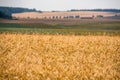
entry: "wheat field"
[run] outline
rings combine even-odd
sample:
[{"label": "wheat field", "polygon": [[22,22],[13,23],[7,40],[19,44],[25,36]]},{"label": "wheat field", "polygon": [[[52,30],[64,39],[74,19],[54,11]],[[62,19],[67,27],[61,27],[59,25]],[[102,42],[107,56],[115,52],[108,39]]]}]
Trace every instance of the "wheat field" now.
[{"label": "wheat field", "polygon": [[19,34],[1,33],[0,36],[0,80],[119,80],[120,78],[120,36],[94,36],[90,35],[86,36],[66,35],[57,35],[31,34]]},{"label": "wheat field", "polygon": [[72,16],[78,15],[82,17],[92,17],[94,15],[95,16],[99,15],[103,15],[105,17],[109,16],[113,16],[117,14],[118,14],[120,13],[108,12],[104,12],[90,11],[80,11],[68,12],[63,11],[59,12],[41,12],[43,13],[35,12],[31,12],[17,13],[13,13],[12,16],[20,19],[21,18],[29,18],[27,17],[35,19],[37,18],[42,19],[44,19],[44,17],[48,18],[48,19],[53,17],[51,16],[61,16],[62,19],[64,17],[62,16],[67,16],[74,15]]}]

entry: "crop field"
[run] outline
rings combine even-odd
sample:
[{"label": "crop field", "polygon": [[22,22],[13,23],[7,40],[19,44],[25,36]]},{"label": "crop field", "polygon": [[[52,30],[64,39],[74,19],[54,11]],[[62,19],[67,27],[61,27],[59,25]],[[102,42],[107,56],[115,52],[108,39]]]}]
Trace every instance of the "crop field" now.
[{"label": "crop field", "polygon": [[95,15],[93,16],[102,15],[105,17],[109,16],[113,16],[117,14],[118,14],[120,13],[108,12],[104,12],[90,11],[77,11],[71,12],[67,12],[61,11],[63,12],[41,12],[43,13],[35,12],[31,12],[17,13],[13,13],[12,16],[18,18],[29,18],[27,17],[36,19],[40,18],[38,19],[46,17],[47,18],[54,16],[61,16],[63,19],[63,16],[67,16],[72,15],[73,16],[78,15],[82,17],[86,17],[84,16],[88,17],[86,16],[91,16]]},{"label": "crop field", "polygon": [[118,19],[108,19],[110,20],[104,19],[82,20],[49,20],[31,19],[27,20],[23,19],[19,20],[8,20],[0,19],[0,80],[119,80],[120,78],[120,20]]},{"label": "crop field", "polygon": [[119,80],[120,78],[120,36],[118,35],[114,36],[100,35],[95,36],[93,35],[89,35],[85,36],[81,35],[70,35],[54,34],[56,35],[48,34],[36,34],[38,33],[33,34],[9,33],[1,33],[0,36],[0,80]]},{"label": "crop field", "polygon": [[[70,35],[68,34],[81,35],[105,35],[103,34],[108,35],[120,35],[120,21],[106,21],[108,22],[104,21],[103,22],[101,21],[93,21],[95,20],[87,21],[89,20],[81,21],[76,21],[78,20],[74,21],[75,20],[70,21],[64,20],[66,21],[62,20],[64,21],[58,21],[61,23],[58,23],[57,19],[56,21],[52,20],[54,21],[44,20],[46,21],[42,20],[45,22],[37,23],[27,23],[29,22],[25,23],[0,23],[0,32],[2,33],[6,32],[15,33],[33,33],[48,34],[66,34]],[[28,21],[31,22],[33,21]],[[39,21],[38,19],[37,21]]]}]

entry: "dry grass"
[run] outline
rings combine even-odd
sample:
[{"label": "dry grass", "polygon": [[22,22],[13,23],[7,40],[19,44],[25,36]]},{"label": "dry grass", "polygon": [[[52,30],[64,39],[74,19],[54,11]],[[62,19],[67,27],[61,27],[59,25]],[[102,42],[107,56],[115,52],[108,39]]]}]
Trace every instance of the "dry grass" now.
[{"label": "dry grass", "polygon": [[64,35],[46,35],[34,34],[30,35],[26,34],[6,34],[2,33],[1,35],[0,33],[0,80],[116,80],[120,79],[120,36],[84,36]]}]

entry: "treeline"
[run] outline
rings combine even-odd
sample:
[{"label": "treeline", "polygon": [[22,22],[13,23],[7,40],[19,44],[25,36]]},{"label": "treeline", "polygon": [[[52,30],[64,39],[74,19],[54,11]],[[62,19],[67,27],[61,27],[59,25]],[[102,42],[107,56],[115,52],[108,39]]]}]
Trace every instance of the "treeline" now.
[{"label": "treeline", "polygon": [[93,11],[106,12],[120,12],[120,9],[72,9],[67,11]]},{"label": "treeline", "polygon": [[[37,12],[37,10],[35,9],[22,8],[16,7],[0,7],[0,18],[6,18],[11,19],[12,17],[12,13],[16,13],[29,12]],[[40,10],[39,12],[41,12]]]},{"label": "treeline", "polygon": [[4,12],[0,11],[0,18],[11,19],[12,19],[12,18],[11,14],[8,14]]}]

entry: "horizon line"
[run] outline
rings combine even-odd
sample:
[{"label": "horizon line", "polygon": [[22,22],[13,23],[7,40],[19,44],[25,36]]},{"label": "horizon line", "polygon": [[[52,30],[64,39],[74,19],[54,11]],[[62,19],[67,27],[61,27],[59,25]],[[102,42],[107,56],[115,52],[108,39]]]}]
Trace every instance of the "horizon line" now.
[{"label": "horizon line", "polygon": [[99,9],[103,10],[108,9],[113,9],[120,10],[120,8],[86,8],[74,9],[62,10],[44,10],[40,9],[42,10],[35,8],[23,7],[18,7],[14,6],[16,7],[10,6],[0,6],[0,7],[4,7],[17,8],[22,8],[31,9],[35,9],[37,11],[64,11],[77,10],[95,10]]}]

